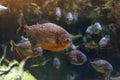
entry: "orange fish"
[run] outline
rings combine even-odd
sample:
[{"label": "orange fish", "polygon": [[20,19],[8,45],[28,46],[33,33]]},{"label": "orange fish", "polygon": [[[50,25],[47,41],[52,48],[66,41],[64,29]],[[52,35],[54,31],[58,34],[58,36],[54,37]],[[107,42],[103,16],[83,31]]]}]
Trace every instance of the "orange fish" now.
[{"label": "orange fish", "polygon": [[18,19],[18,22],[20,26],[17,31],[17,35],[18,34],[22,32],[26,32],[28,39],[29,39],[32,46],[32,48],[37,47],[42,47],[42,49],[48,50],[53,52],[57,52],[62,51],[67,48],[71,46],[72,42],[72,39],[70,34],[63,28],[53,23],[47,22],[41,24],[37,24],[29,26],[25,23],[25,21],[22,16]]}]

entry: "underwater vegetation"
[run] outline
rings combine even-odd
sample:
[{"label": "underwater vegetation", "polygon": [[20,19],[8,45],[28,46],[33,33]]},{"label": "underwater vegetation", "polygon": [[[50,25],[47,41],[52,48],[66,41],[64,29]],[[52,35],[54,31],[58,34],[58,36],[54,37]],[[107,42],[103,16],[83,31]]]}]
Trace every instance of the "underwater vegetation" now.
[{"label": "underwater vegetation", "polygon": [[[28,57],[24,59],[20,62],[19,62],[16,60],[10,61],[5,58],[6,54],[7,46],[5,45],[3,45],[3,50],[4,48],[2,59],[1,57],[0,64],[0,80],[28,80],[26,79],[33,80],[38,80],[33,76],[31,75],[29,71],[26,70],[25,72],[24,67],[26,60],[30,57]],[[2,63],[3,62],[5,63]]]},{"label": "underwater vegetation", "polygon": [[119,38],[120,30],[120,0],[0,0],[0,80],[120,80],[120,36]]}]

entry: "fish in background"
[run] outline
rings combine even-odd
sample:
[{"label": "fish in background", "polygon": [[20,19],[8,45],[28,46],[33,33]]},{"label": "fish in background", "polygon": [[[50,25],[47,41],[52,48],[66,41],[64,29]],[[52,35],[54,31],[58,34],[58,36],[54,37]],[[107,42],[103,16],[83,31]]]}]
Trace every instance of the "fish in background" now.
[{"label": "fish in background", "polygon": [[76,50],[77,50],[77,48],[73,43],[71,46],[71,49]]},{"label": "fish in background", "polygon": [[94,34],[99,34],[102,30],[102,25],[98,22],[97,22],[93,25],[94,27]]},{"label": "fish in background", "polygon": [[86,29],[86,33],[93,34],[94,32],[93,26],[91,25]]},{"label": "fish in background", "polygon": [[85,54],[78,50],[73,50],[69,52],[69,60],[71,64],[76,65],[83,65],[86,61],[87,63],[87,58]]},{"label": "fish in background", "polygon": [[101,73],[104,74],[104,78],[106,78],[103,80],[110,80],[109,77],[110,79],[110,75],[113,70],[113,67],[108,61],[100,59],[100,60],[91,61],[90,63],[92,66],[96,71]]},{"label": "fish in background", "polygon": [[102,31],[102,27],[100,23],[98,22],[97,21],[94,25],[90,25],[86,30],[86,34],[87,33],[92,35],[93,34],[98,34]]},{"label": "fish in background", "polygon": [[67,79],[65,80],[75,80],[76,76],[76,73],[74,72],[67,74]]},{"label": "fish in background", "polygon": [[62,16],[62,12],[60,7],[57,7],[56,10],[56,14],[55,12],[56,18],[56,20],[60,20],[61,16]]},{"label": "fish in background", "polygon": [[9,8],[7,7],[6,7],[0,4],[0,15],[1,15]]},{"label": "fish in background", "polygon": [[78,16],[75,14],[73,14],[73,18],[74,22],[77,22],[78,20]]},{"label": "fish in background", "polygon": [[68,52],[64,54],[69,55],[69,49],[72,50],[78,50],[76,49],[80,46],[77,46],[73,44],[72,44],[70,48],[66,49],[66,52]]},{"label": "fish in background", "polygon": [[72,13],[73,12],[68,12],[66,16],[66,22],[69,26],[72,22],[77,22],[78,20],[78,16],[77,15]]},{"label": "fish in background", "polygon": [[72,43],[72,39],[70,34],[63,28],[60,26],[53,23],[47,22],[39,24],[36,24],[29,26],[26,24],[24,18],[23,20],[23,16],[22,14],[18,20],[18,22],[20,26],[17,31],[17,34],[24,32],[26,32],[28,38],[32,46],[32,48],[38,47],[42,47],[40,48],[54,52],[59,52],[64,50],[70,47]]},{"label": "fish in background", "polygon": [[102,47],[106,46],[110,40],[110,35],[105,35],[105,36],[101,38],[99,42],[99,46]]},{"label": "fish in background", "polygon": [[61,67],[61,63],[58,57],[54,57],[53,62],[53,66],[57,69],[59,69]]},{"label": "fish in background", "polygon": [[20,58],[31,56],[29,57],[35,57],[39,55],[43,55],[42,54],[43,51],[41,47],[34,48],[34,54],[32,51],[31,44],[29,40],[27,40],[29,39],[22,36],[20,41],[17,43],[16,43],[12,40],[10,41],[11,49],[12,53],[14,50],[18,55]]},{"label": "fish in background", "polygon": [[68,12],[66,16],[66,20],[68,21],[66,21],[69,26],[72,22],[74,18],[73,19],[73,14],[70,12]]}]

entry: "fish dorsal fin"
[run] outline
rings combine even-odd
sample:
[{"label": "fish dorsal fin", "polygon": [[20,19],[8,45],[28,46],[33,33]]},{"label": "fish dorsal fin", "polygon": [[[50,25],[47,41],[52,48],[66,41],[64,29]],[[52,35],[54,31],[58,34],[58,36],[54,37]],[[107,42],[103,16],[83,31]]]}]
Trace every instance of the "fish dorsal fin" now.
[{"label": "fish dorsal fin", "polygon": [[24,19],[22,14],[21,14],[17,21],[19,24],[23,26],[24,25],[26,25],[26,23],[25,19]]},{"label": "fish dorsal fin", "polygon": [[39,24],[49,23],[49,21],[47,20],[43,20],[36,23]]}]

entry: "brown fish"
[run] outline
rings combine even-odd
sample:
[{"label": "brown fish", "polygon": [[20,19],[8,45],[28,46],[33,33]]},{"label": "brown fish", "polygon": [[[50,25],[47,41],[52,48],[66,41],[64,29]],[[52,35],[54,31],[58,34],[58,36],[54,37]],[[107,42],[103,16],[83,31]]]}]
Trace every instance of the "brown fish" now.
[{"label": "brown fish", "polygon": [[[89,63],[92,65],[92,66],[96,71],[104,74],[104,80],[111,80],[110,77],[112,70],[113,72],[113,67],[108,61],[100,59],[101,60],[96,60]],[[120,78],[116,79],[115,80],[120,80],[118,79]],[[113,80],[115,79],[111,79]]]},{"label": "brown fish", "polygon": [[60,59],[58,57],[54,57],[53,62],[53,66],[57,69],[59,69],[61,65]]},{"label": "brown fish", "polygon": [[71,36],[66,30],[59,26],[53,23],[48,22],[40,24],[36,24],[31,26],[28,26],[25,22],[22,16],[18,19],[18,22],[20,25],[19,29],[17,31],[18,35],[20,32],[26,32],[27,34],[27,36],[30,41],[30,44],[31,42],[33,48],[36,47],[42,47],[43,49],[55,52],[63,51],[65,49],[71,46],[72,42],[72,40]]},{"label": "brown fish", "polygon": [[79,50],[73,50],[69,52],[70,63],[76,65],[83,65],[87,60],[87,59],[86,55]]},{"label": "brown fish", "polygon": [[[31,44],[29,40],[21,40],[17,43],[15,43],[12,39],[10,42],[11,46],[11,50],[12,52],[15,51],[18,55],[20,58],[31,56],[29,57],[35,57],[41,54],[42,54],[42,48],[38,47],[34,49],[34,54],[32,51]],[[36,52],[35,53],[35,51],[36,51]]]},{"label": "brown fish", "polygon": [[113,67],[112,66],[108,61],[104,60],[97,60],[90,62],[90,63],[94,69],[98,72],[103,73],[109,73],[113,71]]}]

